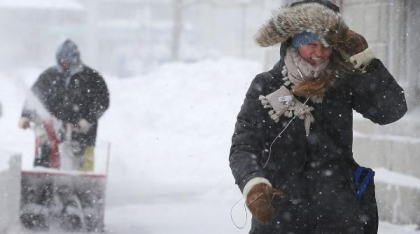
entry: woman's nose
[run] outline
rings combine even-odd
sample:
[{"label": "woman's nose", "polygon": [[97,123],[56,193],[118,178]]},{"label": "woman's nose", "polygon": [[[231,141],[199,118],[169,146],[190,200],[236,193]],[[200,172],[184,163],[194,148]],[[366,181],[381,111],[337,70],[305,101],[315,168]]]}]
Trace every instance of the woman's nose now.
[{"label": "woman's nose", "polygon": [[324,48],[321,46],[316,46],[315,51],[314,49],[314,54],[318,57],[322,57],[324,52]]}]

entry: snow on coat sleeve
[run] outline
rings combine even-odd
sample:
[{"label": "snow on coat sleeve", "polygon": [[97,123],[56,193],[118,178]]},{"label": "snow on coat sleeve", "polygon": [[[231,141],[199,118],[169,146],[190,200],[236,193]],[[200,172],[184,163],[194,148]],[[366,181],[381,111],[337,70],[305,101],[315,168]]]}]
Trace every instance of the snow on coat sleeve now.
[{"label": "snow on coat sleeve", "polygon": [[56,87],[55,84],[57,82],[61,79],[56,69],[54,68],[49,68],[41,74],[32,87],[33,92],[39,99],[47,111],[59,119],[64,120],[71,122],[67,119],[76,119],[76,117],[72,110],[66,105],[64,105],[63,88]]},{"label": "snow on coat sleeve", "polygon": [[369,119],[373,122],[382,125],[388,124],[394,122],[403,117],[407,110],[407,106],[404,91],[398,84],[394,78],[385,67],[380,60],[374,59],[369,66],[367,73],[350,78],[349,81],[351,86],[353,101],[353,109],[362,114],[364,117]]},{"label": "snow on coat sleeve", "polygon": [[267,112],[263,107],[258,99],[259,95],[264,94],[264,85],[271,77],[263,75],[258,75],[253,81],[246,95],[244,102],[238,115],[234,133],[232,139],[232,144],[230,152],[230,166],[236,182],[241,190],[243,192],[244,187],[248,181],[256,177],[265,177],[262,165],[262,155],[264,150],[266,118],[268,116]]}]

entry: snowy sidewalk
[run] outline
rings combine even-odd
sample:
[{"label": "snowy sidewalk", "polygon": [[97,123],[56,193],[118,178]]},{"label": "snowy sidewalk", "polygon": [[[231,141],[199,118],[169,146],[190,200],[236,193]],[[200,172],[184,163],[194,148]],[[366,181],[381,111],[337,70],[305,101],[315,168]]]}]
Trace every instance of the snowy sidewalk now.
[{"label": "snowy sidewalk", "polygon": [[[107,231],[111,233],[122,234],[135,234],[139,233],[146,234],[197,234],[195,233],[206,234],[224,233],[235,234],[248,234],[250,227],[249,221],[245,228],[241,230],[236,228],[231,220],[230,213],[231,206],[236,202],[234,199],[228,199],[228,194],[223,192],[218,198],[217,194],[212,194],[212,197],[204,196],[198,196],[182,195],[174,197],[159,197],[145,203],[141,201],[130,204],[107,207],[106,222]],[[419,234],[414,225],[404,226],[400,226],[387,223],[380,223],[379,234]],[[238,225],[243,225],[244,221],[244,217],[243,200],[234,208],[234,218]],[[233,194],[233,191],[228,191],[229,194]]]}]

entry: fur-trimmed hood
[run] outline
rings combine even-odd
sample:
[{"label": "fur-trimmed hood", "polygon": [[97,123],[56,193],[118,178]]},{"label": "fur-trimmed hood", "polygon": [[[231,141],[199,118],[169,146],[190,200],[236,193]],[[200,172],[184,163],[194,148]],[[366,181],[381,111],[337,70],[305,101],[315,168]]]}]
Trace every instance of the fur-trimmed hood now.
[{"label": "fur-trimmed hood", "polygon": [[336,12],[333,10],[322,4],[314,2],[305,3],[282,8],[264,25],[262,27],[256,35],[255,38],[256,43],[263,47],[266,47],[278,44],[286,41],[296,34],[304,31],[308,31],[319,35],[324,39],[333,34],[340,32],[344,29],[348,28],[343,19],[340,13]]}]

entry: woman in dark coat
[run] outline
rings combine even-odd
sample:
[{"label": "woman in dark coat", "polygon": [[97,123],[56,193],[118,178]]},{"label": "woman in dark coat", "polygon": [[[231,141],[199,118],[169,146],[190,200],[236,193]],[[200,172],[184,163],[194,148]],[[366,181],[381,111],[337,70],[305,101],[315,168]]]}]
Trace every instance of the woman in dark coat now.
[{"label": "woman in dark coat", "polygon": [[236,181],[244,195],[248,207],[253,215],[251,233],[258,234],[291,233],[298,234],[358,234],[377,233],[378,223],[377,211],[372,170],[360,167],[355,161],[352,154],[352,136],[353,109],[375,123],[382,125],[391,123],[401,118],[407,110],[404,92],[379,59],[375,58],[366,41],[362,36],[348,29],[338,12],[338,7],[328,1],[301,1],[281,10],[256,34],[256,42],[262,46],[270,46],[281,42],[281,59],[272,70],[257,75],[250,86],[240,112],[237,117],[230,155],[230,165]]}]

